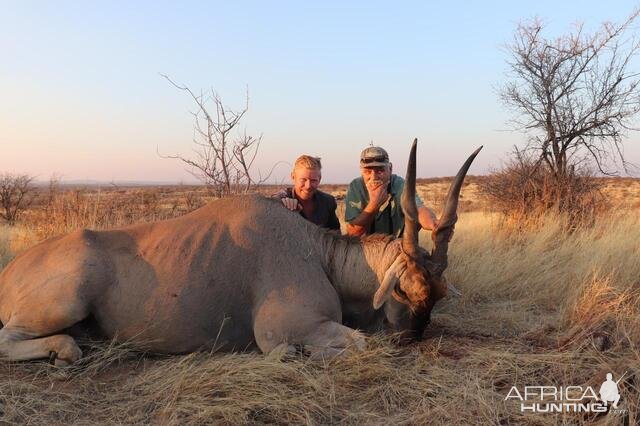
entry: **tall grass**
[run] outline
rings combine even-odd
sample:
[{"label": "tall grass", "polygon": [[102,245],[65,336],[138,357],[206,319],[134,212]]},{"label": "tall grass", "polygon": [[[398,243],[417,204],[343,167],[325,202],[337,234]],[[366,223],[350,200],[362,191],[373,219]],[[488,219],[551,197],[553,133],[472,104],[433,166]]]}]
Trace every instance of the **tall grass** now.
[{"label": "tall grass", "polygon": [[198,194],[188,191],[182,199],[172,198],[164,202],[158,189],[138,189],[112,192],[75,190],[59,193],[49,199],[40,209],[32,211],[25,225],[31,229],[42,239],[67,233],[80,228],[99,229],[105,229],[140,222],[146,222],[160,220],[178,216],[196,208],[202,204]]},{"label": "tall grass", "polygon": [[24,226],[11,226],[0,224],[0,271],[10,262],[17,254],[30,247],[40,241],[40,237],[35,233]]},{"label": "tall grass", "polygon": [[13,257],[13,253],[10,247],[11,237],[11,233],[12,227],[6,226],[0,226],[0,271]]},{"label": "tall grass", "polygon": [[[636,215],[597,218],[594,227],[568,230],[559,217],[548,217],[540,227],[516,230],[504,226],[497,215],[474,212],[461,214],[450,249],[448,279],[464,293],[461,298],[448,298],[437,306],[423,342],[400,348],[389,338],[373,335],[365,352],[321,364],[300,356],[282,360],[255,353],[221,354],[195,354],[171,357],[149,357],[132,351],[125,345],[83,343],[87,355],[79,365],[60,369],[41,363],[0,363],[0,423],[101,423],[236,424],[240,423],[349,424],[599,424],[638,424],[640,412],[640,266],[640,218]],[[521,413],[518,404],[504,399],[512,385],[600,386],[609,371],[617,379],[625,370],[627,374],[619,386],[625,413],[591,414],[543,414]],[[0,257],[6,248],[7,233],[0,228]],[[421,233],[423,246],[430,245],[428,235]]]},{"label": "tall grass", "polygon": [[594,226],[568,232],[562,217],[550,216],[540,226],[527,232],[511,232],[510,228],[501,227],[500,219],[495,214],[469,213],[456,229],[456,239],[451,246],[449,277],[453,282],[459,282],[465,291],[461,302],[462,308],[471,307],[479,302],[508,300],[512,309],[518,308],[527,325],[531,319],[525,312],[545,313],[550,312],[567,317],[574,309],[574,305],[590,294],[590,301],[613,297],[627,299],[640,291],[640,223],[640,217],[626,215],[599,217]]}]

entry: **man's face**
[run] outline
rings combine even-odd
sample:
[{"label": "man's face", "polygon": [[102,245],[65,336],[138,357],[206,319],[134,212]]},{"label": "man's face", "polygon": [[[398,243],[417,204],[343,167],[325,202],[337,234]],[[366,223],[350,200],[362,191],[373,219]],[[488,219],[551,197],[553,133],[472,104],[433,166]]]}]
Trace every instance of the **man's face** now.
[{"label": "man's face", "polygon": [[291,175],[296,195],[301,200],[310,200],[320,184],[321,176],[321,171],[317,169],[311,169],[303,167],[296,167]]},{"label": "man's face", "polygon": [[366,167],[361,167],[361,174],[366,186],[370,188],[374,188],[381,185],[385,186],[389,183],[391,175],[391,166],[390,164],[386,166]]}]

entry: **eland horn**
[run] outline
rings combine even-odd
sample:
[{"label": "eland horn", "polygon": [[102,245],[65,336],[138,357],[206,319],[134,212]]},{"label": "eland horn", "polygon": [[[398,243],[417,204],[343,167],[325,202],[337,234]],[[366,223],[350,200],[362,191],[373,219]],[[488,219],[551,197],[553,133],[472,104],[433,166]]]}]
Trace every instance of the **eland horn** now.
[{"label": "eland horn", "polygon": [[433,232],[432,237],[434,245],[431,255],[431,260],[436,266],[435,274],[440,275],[446,269],[448,260],[447,259],[448,243],[451,237],[457,218],[457,209],[460,191],[465,177],[468,170],[473,161],[482,148],[482,146],[471,154],[460,169],[450,187],[442,214],[438,222],[437,229]]},{"label": "eland horn", "polygon": [[416,159],[417,137],[413,142],[410,153],[401,200],[401,205],[404,215],[404,228],[402,242],[402,248],[405,253],[413,258],[417,258],[418,254],[418,213],[415,199],[416,189]]}]

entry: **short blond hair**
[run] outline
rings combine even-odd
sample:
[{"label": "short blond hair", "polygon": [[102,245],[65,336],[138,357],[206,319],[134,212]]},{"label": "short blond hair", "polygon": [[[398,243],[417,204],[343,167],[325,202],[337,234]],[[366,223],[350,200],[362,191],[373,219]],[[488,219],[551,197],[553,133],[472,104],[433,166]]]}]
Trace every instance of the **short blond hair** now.
[{"label": "short blond hair", "polygon": [[302,155],[296,159],[293,169],[295,170],[296,168],[303,167],[308,169],[312,169],[321,170],[322,166],[321,165],[321,158],[308,155]]}]

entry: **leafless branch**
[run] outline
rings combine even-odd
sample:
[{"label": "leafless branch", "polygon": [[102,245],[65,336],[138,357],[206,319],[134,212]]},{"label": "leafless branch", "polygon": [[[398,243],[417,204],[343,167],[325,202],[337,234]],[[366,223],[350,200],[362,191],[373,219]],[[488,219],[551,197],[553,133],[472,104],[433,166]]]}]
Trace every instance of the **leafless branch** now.
[{"label": "leafless branch", "polygon": [[226,108],[220,96],[212,88],[209,93],[201,92],[197,95],[189,87],[175,83],[168,75],[160,74],[176,88],[187,93],[196,104],[196,111],[191,113],[194,117],[194,133],[193,142],[195,146],[193,157],[187,157],[179,154],[171,155],[159,155],[164,158],[170,158],[179,160],[187,166],[187,170],[195,177],[209,186],[213,194],[220,197],[232,194],[249,192],[255,186],[265,182],[267,178],[253,178],[252,173],[252,167],[262,141],[262,135],[255,137],[246,134],[246,130],[239,134],[238,129],[249,108],[249,95],[247,89],[243,109],[236,111]]}]

